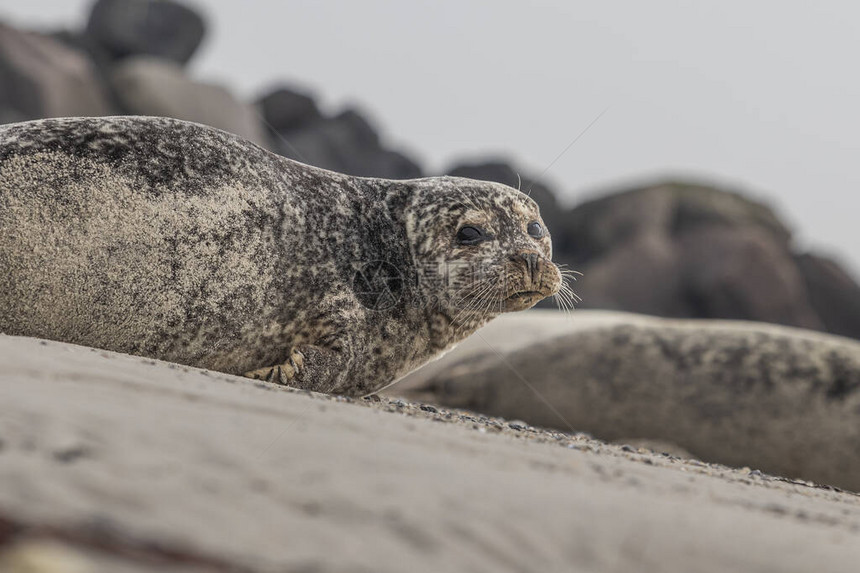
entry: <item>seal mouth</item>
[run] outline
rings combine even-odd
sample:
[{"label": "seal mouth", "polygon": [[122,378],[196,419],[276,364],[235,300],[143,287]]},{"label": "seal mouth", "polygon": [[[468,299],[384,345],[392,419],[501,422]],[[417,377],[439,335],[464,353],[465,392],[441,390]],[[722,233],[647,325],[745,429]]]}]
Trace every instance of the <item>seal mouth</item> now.
[{"label": "seal mouth", "polygon": [[503,312],[507,312],[524,310],[532,307],[540,301],[549,296],[548,292],[536,290],[524,290],[515,292],[505,298],[503,305]]},{"label": "seal mouth", "polygon": [[517,300],[531,298],[539,297],[544,298],[548,296],[540,291],[532,290],[527,291],[521,291],[514,293],[506,298],[506,300]]}]

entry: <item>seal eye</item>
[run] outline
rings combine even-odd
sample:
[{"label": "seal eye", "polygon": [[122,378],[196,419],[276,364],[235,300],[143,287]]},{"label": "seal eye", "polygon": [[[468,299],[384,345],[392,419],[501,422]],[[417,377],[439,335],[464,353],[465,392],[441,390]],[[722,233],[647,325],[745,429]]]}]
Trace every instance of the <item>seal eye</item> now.
[{"label": "seal eye", "polygon": [[483,230],[475,226],[462,226],[457,233],[457,240],[459,244],[466,245],[474,245],[486,238]]},{"label": "seal eye", "polygon": [[527,231],[530,236],[534,238],[542,238],[544,235],[544,230],[540,223],[536,221],[532,221],[534,222],[529,223],[527,227]]}]

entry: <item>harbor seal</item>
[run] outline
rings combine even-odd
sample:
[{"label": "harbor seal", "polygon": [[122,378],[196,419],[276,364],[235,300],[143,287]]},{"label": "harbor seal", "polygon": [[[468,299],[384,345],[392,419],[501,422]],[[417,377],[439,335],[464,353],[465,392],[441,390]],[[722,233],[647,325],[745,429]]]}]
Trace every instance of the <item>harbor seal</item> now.
[{"label": "harbor seal", "polygon": [[525,309],[564,290],[564,274],[551,260],[551,240],[534,201],[521,192],[501,184],[448,177],[396,181],[348,176],[305,165],[273,154],[245,140],[213,128],[167,118],[113,117],[52,119],[0,126],[0,332],[58,340],[279,382],[303,389],[351,395],[371,394],[448,349],[499,313]]},{"label": "harbor seal", "polygon": [[[537,426],[586,432],[599,439],[628,443],[632,441],[665,442],[687,451],[704,461],[749,467],[788,477],[805,479],[860,491],[860,341],[786,326],[740,321],[669,319],[606,311],[580,310],[575,321],[564,321],[550,311],[503,317],[484,328],[479,339],[463,345],[444,357],[445,367],[428,376],[420,371],[408,376],[398,394],[406,398],[518,420]],[[518,333],[522,342],[511,340],[510,332]],[[485,341],[494,343],[493,351],[487,351]],[[525,385],[517,372],[529,377]]]}]

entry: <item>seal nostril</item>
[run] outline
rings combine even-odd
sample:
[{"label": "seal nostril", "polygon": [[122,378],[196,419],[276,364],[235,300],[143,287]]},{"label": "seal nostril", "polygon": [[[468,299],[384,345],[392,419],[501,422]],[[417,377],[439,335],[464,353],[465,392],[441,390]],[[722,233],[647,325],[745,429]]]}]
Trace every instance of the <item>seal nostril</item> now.
[{"label": "seal nostril", "polygon": [[524,251],[517,254],[516,258],[518,258],[524,262],[528,271],[530,280],[534,283],[537,275],[541,268],[541,258],[538,253],[531,251]]},{"label": "seal nostril", "polygon": [[537,255],[533,253],[521,253],[520,256],[523,260],[525,260],[528,268],[531,269],[536,265]]}]

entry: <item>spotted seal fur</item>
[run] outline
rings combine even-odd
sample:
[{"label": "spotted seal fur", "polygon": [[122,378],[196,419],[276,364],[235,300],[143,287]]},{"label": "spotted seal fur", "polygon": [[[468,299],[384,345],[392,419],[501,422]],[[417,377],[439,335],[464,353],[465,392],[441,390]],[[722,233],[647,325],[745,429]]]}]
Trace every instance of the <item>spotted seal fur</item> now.
[{"label": "spotted seal fur", "polygon": [[201,125],[164,118],[112,117],[52,119],[0,126],[0,332],[53,339],[281,382],[299,388],[353,395],[372,393],[446,350],[501,312],[525,309],[564,288],[563,274],[551,260],[551,244],[535,203],[523,193],[501,184],[448,177],[398,181],[346,176],[282,158],[236,136]]}]

